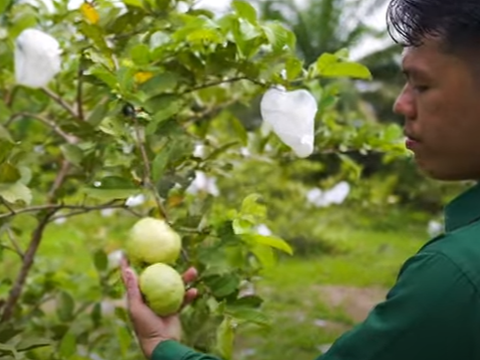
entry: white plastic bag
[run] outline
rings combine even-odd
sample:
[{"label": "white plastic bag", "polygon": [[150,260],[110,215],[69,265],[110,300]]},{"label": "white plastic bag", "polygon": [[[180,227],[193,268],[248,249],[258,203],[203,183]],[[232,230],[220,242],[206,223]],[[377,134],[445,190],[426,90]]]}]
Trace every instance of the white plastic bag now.
[{"label": "white plastic bag", "polygon": [[280,88],[271,88],[264,95],[261,102],[261,114],[264,121],[271,126],[276,135],[288,146],[294,151],[297,156],[302,158],[310,156],[314,149],[314,122],[318,107],[316,100],[311,93],[306,90],[297,90],[289,92]]},{"label": "white plastic bag", "polygon": [[60,56],[61,52],[59,44],[57,40],[51,36],[39,30],[33,29],[26,29],[16,38],[14,55],[15,67],[15,75],[17,84],[33,88],[37,88],[46,86],[60,70],[61,66],[61,60]]}]

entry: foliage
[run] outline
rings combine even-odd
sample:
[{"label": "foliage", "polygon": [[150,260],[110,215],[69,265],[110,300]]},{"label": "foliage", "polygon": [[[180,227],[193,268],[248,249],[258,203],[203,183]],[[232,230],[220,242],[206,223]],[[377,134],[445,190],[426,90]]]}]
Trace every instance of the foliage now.
[{"label": "foliage", "polygon": [[[260,21],[253,7],[245,1],[233,1],[233,12],[220,17],[193,7],[193,1],[148,0],[100,1],[69,10],[66,0],[54,1],[55,12],[50,13],[43,5],[9,2],[1,21],[0,69],[0,256],[5,266],[5,275],[0,281],[2,321],[0,325],[0,356],[7,358],[53,359],[138,358],[138,353],[121,300],[122,294],[118,272],[103,241],[92,247],[89,262],[91,271],[72,268],[62,254],[39,256],[43,240],[52,225],[81,214],[117,209],[121,211],[108,226],[128,226],[141,216],[164,217],[183,236],[184,256],[176,266],[179,272],[192,265],[199,269],[200,279],[196,285],[202,294],[196,302],[182,313],[186,343],[202,351],[213,352],[229,360],[236,329],[246,324],[268,326],[269,320],[262,311],[262,299],[256,295],[245,295],[242,289],[267,267],[274,266],[277,252],[292,254],[291,246],[279,237],[259,234],[256,227],[267,220],[268,211],[260,193],[237,194],[230,203],[205,193],[192,194],[189,190],[199,171],[224,178],[235,168],[242,168],[245,161],[241,151],[246,147],[268,167],[281,169],[290,167],[295,160],[290,150],[271,133],[265,133],[258,122],[250,127],[233,111],[238,104],[248,105],[272,85],[309,89],[318,100],[320,109],[316,123],[316,156],[338,156],[348,173],[357,176],[361,171],[347,155],[350,150],[388,152],[392,156],[403,155],[398,127],[385,127],[340,116],[337,108],[338,86],[322,86],[318,79],[335,77],[369,79],[371,75],[366,68],[349,60],[347,50],[323,54],[311,64],[306,64],[295,55],[295,35],[279,22]],[[16,36],[29,26],[41,29],[58,39],[64,49],[62,71],[47,88],[33,89],[15,85],[13,55]],[[142,205],[132,209],[127,200],[140,194],[148,200]],[[204,146],[205,155],[194,154],[197,144]]]}]

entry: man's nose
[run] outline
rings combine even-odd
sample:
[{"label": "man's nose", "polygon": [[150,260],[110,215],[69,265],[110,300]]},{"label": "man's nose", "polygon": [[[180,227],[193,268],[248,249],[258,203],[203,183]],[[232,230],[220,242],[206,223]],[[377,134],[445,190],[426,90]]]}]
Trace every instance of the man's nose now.
[{"label": "man's nose", "polygon": [[401,115],[407,118],[411,119],[415,117],[415,106],[411,92],[407,83],[398,96],[394,104],[393,109],[394,113]]}]

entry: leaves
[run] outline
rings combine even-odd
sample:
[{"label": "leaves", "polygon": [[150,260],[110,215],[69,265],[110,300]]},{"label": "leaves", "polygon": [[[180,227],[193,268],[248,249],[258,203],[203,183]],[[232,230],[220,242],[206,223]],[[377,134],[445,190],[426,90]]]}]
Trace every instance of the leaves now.
[{"label": "leaves", "polygon": [[219,354],[222,359],[228,360],[232,359],[233,354],[234,336],[234,328],[232,319],[226,316],[218,328],[216,336],[217,338],[217,350]]},{"label": "leaves", "polygon": [[135,195],[139,193],[139,189],[131,180],[124,178],[116,176],[108,176],[93,184],[93,186],[86,187],[83,189],[84,193],[91,197],[99,199],[106,200],[125,199],[131,196]]},{"label": "leaves", "polygon": [[108,267],[108,259],[107,255],[103,250],[99,249],[94,254],[94,265],[98,272],[104,272]]},{"label": "leaves", "polygon": [[12,184],[0,184],[0,196],[6,201],[12,204],[18,201],[22,202],[26,205],[30,204],[32,200],[32,193],[30,189],[21,182],[18,181]]},{"label": "leaves", "polygon": [[57,311],[57,315],[60,320],[64,322],[67,322],[73,319],[74,312],[75,306],[75,302],[73,298],[69,293],[65,292],[61,292],[57,297]]},{"label": "leaves", "polygon": [[257,14],[255,8],[250,4],[246,1],[240,0],[233,0],[232,5],[239,17],[248,21],[253,24],[257,24]]},{"label": "leaves", "polygon": [[72,332],[68,331],[63,337],[59,345],[59,354],[63,357],[68,358],[74,354],[75,354],[77,345],[75,336]]},{"label": "leaves", "polygon": [[323,77],[349,77],[368,80],[372,78],[371,74],[368,68],[358,63],[352,62],[342,61],[341,58],[333,54],[325,53],[320,56],[315,65],[314,74]]},{"label": "leaves", "polygon": [[284,240],[276,237],[271,236],[267,236],[255,234],[256,235],[250,234],[242,235],[242,239],[252,244],[265,245],[270,247],[281,251],[290,255],[293,255],[293,250],[291,246]]}]

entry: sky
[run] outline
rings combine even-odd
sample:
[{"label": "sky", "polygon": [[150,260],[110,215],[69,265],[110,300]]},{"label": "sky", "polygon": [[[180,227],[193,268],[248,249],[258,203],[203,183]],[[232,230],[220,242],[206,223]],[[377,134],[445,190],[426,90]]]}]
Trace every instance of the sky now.
[{"label": "sky", "polygon": [[[351,58],[355,60],[377,49],[385,46],[385,40],[381,41],[373,39],[367,39],[351,50]],[[198,7],[207,8],[218,13],[222,13],[228,10],[232,0],[198,0],[197,5]],[[379,29],[385,28],[385,19],[386,5],[384,5],[365,19],[366,23]],[[85,0],[70,0],[70,8],[77,8]],[[305,4],[308,0],[295,0],[300,5]],[[40,0],[48,4],[52,0]],[[25,0],[29,2],[33,0]]]}]

